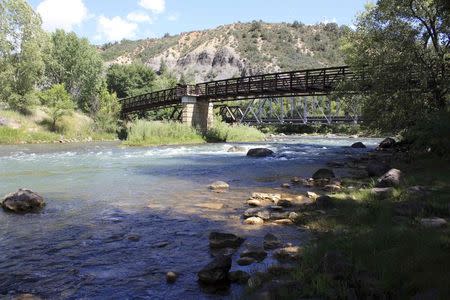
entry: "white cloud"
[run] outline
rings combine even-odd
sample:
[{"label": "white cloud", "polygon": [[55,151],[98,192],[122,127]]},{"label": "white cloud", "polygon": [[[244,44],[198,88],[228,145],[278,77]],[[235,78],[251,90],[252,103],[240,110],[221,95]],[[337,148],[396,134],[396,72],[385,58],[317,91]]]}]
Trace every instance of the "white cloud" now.
[{"label": "white cloud", "polygon": [[165,0],[140,0],[139,3],[140,6],[146,9],[151,11],[156,14],[160,14],[160,13],[164,12],[165,8]]},{"label": "white cloud", "polygon": [[130,22],[122,18],[123,17],[116,16],[112,18],[108,18],[104,16],[100,16],[98,19],[97,28],[98,33],[98,37],[104,38],[110,41],[119,41],[125,38],[133,38],[136,36],[136,32],[139,26],[136,23]]},{"label": "white cloud", "polygon": [[48,31],[53,31],[56,29],[63,29],[67,31],[73,30],[73,27],[79,25],[88,18],[88,11],[82,0],[45,0],[40,2],[36,10],[40,14],[43,21],[43,28]]},{"label": "white cloud", "polygon": [[171,14],[166,18],[170,21],[177,21],[179,19],[180,15],[179,13],[174,13],[172,14]]},{"label": "white cloud", "polygon": [[132,12],[127,15],[127,20],[133,22],[146,22],[151,23],[152,21],[151,17],[148,15],[144,13],[138,12]]}]

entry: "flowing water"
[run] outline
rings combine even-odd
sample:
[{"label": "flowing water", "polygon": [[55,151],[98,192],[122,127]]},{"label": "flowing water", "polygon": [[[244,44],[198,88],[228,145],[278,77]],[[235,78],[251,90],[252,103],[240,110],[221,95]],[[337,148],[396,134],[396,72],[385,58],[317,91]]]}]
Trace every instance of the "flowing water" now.
[{"label": "flowing water", "polygon": [[[300,245],[308,239],[308,233],[293,226],[276,226],[266,225],[262,227],[243,226],[240,218],[245,207],[245,201],[253,191],[272,191],[294,176],[310,176],[318,168],[330,160],[342,159],[346,155],[368,151],[346,147],[356,140],[346,138],[328,137],[300,137],[256,144],[243,144],[246,148],[269,147],[276,152],[276,157],[259,159],[245,157],[245,153],[228,153],[229,144],[142,148],[126,148],[114,143],[88,144],[0,146],[0,196],[21,188],[29,188],[43,196],[48,204],[41,213],[21,215],[0,212],[0,297],[20,293],[32,293],[47,299],[192,299],[213,299],[238,297],[240,290],[234,285],[226,296],[203,293],[196,280],[196,272],[209,262],[208,235],[211,230],[231,232],[245,236],[247,242],[261,244],[263,236],[268,232],[276,233],[286,242]],[[213,193],[206,188],[214,180],[226,180],[232,188],[226,193]],[[176,271],[181,276],[173,286],[165,282],[166,271]],[[211,202],[224,203],[224,209],[210,210],[196,206]],[[379,141],[375,139],[361,139],[367,145],[372,147]],[[232,269],[255,270],[259,266],[239,267],[234,263]],[[264,268],[273,261],[270,257],[258,268]],[[338,176],[345,171],[337,169]],[[292,189],[292,193],[305,191]]]}]

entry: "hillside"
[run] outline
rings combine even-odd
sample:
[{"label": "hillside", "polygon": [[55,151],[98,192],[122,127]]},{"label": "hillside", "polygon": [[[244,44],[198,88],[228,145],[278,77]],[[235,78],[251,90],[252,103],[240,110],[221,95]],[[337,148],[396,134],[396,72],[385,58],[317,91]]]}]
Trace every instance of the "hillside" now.
[{"label": "hillside", "polygon": [[221,79],[264,72],[274,72],[316,67],[330,66],[343,64],[343,58],[339,49],[339,38],[345,29],[332,23],[326,24],[306,25],[296,22],[292,24],[286,23],[267,23],[255,21],[251,23],[237,23],[218,27],[214,29],[184,33],[173,36],[168,35],[159,39],[149,39],[134,41],[125,40],[119,43],[103,45],[100,49],[103,57],[107,63],[128,64],[132,62],[141,62],[158,71],[162,60],[177,75],[183,74],[187,77],[198,82],[215,79]]}]

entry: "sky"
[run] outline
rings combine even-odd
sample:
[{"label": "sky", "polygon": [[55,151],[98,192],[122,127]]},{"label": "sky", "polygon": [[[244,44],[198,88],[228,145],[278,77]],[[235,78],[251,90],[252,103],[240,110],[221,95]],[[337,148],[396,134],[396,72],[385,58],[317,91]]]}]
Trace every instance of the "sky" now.
[{"label": "sky", "polygon": [[351,26],[357,14],[362,11],[367,0],[223,0],[219,1],[215,0],[28,0],[31,5],[42,17],[44,30],[51,32],[59,28],[69,31],[75,31],[78,35],[88,38],[93,44],[99,44],[126,39],[136,39],[160,37],[166,33],[173,34],[211,28],[240,21],[245,22],[256,20],[262,20],[266,22],[292,22],[296,20],[308,24],[313,24],[323,22],[334,22]]}]

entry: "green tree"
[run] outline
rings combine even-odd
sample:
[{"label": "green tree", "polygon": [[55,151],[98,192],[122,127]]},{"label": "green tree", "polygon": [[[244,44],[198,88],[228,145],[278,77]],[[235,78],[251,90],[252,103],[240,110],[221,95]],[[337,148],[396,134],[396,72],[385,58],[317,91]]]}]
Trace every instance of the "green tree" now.
[{"label": "green tree", "polygon": [[121,106],[115,93],[110,93],[107,89],[106,84],[103,84],[99,93],[99,108],[95,116],[95,120],[96,128],[101,131],[112,133],[116,132],[118,126],[118,122]]},{"label": "green tree", "polygon": [[46,69],[47,85],[64,84],[67,90],[72,96],[77,103],[79,108],[85,111],[92,111],[92,105],[95,105],[95,99],[98,88],[101,82],[103,63],[102,59],[96,48],[90,44],[88,40],[84,38],[79,38],[74,32],[68,33],[63,30],[57,30],[51,35],[52,47],[46,63]]},{"label": "green tree", "polygon": [[57,128],[56,125],[57,121],[61,119],[65,115],[70,114],[74,107],[73,101],[70,95],[66,90],[64,84],[56,84],[50,88],[40,93],[41,102],[46,106],[45,110],[46,110],[50,117],[52,122],[51,125],[51,129],[55,132]]},{"label": "green tree", "polygon": [[346,55],[347,63],[358,69],[363,70],[365,75],[364,81],[357,84],[356,88],[364,91],[363,103],[363,113],[366,122],[376,128],[392,130],[400,130],[409,128],[417,122],[419,116],[433,112],[445,110],[448,102],[449,79],[445,71],[448,66],[448,60],[450,41],[450,11],[448,1],[442,0],[380,0],[374,5],[368,5],[365,12],[358,17],[355,31],[349,31],[343,42],[343,49]]},{"label": "green tree", "polygon": [[111,93],[116,93],[118,98],[123,98],[144,93],[150,92],[153,90],[154,82],[156,76],[154,71],[142,64],[135,63],[130,65],[120,65],[116,64],[111,66],[107,71],[106,77],[108,89]]},{"label": "green tree", "polygon": [[33,10],[25,0],[0,0],[0,96],[2,100],[6,102],[13,108],[22,110],[28,108],[33,98],[32,95],[36,87],[41,81],[44,70],[44,60],[43,51],[48,45],[48,38],[41,28],[41,19]]}]

